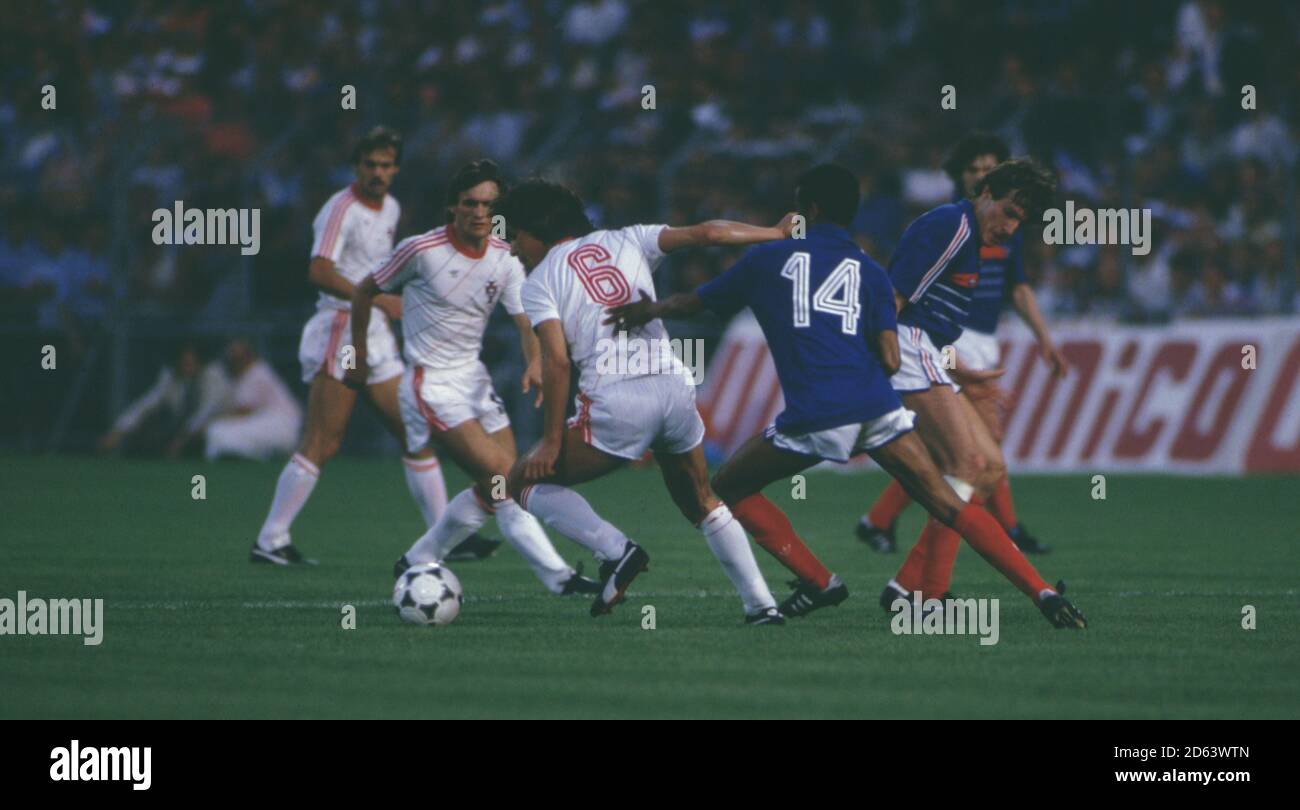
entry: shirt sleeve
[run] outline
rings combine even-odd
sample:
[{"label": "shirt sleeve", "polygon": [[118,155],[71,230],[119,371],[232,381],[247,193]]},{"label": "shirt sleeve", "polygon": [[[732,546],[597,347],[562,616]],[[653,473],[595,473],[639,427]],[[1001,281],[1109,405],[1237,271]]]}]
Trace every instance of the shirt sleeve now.
[{"label": "shirt sleeve", "polygon": [[339,195],[323,206],[313,223],[314,235],[311,256],[325,258],[337,263],[341,255],[345,239],[343,235],[352,198],[348,195]]},{"label": "shirt sleeve", "polygon": [[538,270],[534,270],[533,274],[524,282],[520,290],[520,297],[523,310],[527,316],[531,325],[535,328],[543,322],[560,318],[558,305],[554,293],[545,282],[544,278]]},{"label": "shirt sleeve", "polygon": [[372,274],[380,290],[391,293],[398,291],[414,277],[419,258],[423,250],[412,245],[420,236],[403,239],[388,257]]},{"label": "shirt sleeve", "polygon": [[668,226],[663,224],[655,225],[634,225],[622,229],[623,234],[634,242],[652,268],[666,255],[659,246],[659,236]]},{"label": "shirt sleeve", "polygon": [[697,293],[709,310],[721,316],[730,316],[750,305],[750,292],[755,289],[755,283],[752,277],[758,263],[755,257],[756,249],[752,247],[731,267],[718,276],[698,288]]},{"label": "shirt sleeve", "polygon": [[967,220],[959,206],[949,205],[937,208],[921,216],[907,228],[890,261],[889,274],[893,287],[912,303],[918,302],[972,235]]},{"label": "shirt sleeve", "polygon": [[526,276],[521,263],[513,257],[509,257],[507,261],[508,271],[504,290],[502,294],[501,302],[507,313],[513,316],[518,315],[524,312],[521,296],[521,290],[525,282]]}]

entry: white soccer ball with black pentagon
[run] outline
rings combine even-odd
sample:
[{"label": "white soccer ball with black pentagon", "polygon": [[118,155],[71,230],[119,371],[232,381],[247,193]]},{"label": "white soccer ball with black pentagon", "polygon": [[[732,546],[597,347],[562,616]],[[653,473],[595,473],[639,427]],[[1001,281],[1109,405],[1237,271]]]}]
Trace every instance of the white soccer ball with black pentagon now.
[{"label": "white soccer ball with black pentagon", "polygon": [[413,566],[401,574],[394,585],[393,602],[401,619],[407,623],[440,626],[450,624],[459,614],[463,598],[462,588],[456,574],[434,562]]}]

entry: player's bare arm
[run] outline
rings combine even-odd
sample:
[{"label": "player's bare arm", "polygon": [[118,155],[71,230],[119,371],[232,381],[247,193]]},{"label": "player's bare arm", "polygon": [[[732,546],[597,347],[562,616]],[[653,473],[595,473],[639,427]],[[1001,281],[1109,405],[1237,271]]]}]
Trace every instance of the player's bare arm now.
[{"label": "player's bare arm", "polygon": [[688,317],[697,314],[705,309],[704,302],[696,292],[678,293],[660,301],[651,300],[643,291],[639,300],[609,308],[604,324],[613,324],[617,330],[624,331],[636,328],[658,318],[681,316]]},{"label": "player's bare arm", "polygon": [[[335,270],[335,262],[323,256],[315,256],[310,260],[308,278],[312,285],[326,294],[345,300],[352,300],[355,286]],[[383,293],[379,293],[373,300],[373,305],[379,307],[390,319],[401,319],[401,297]]]},{"label": "player's bare arm", "polygon": [[369,326],[371,306],[381,294],[373,276],[368,276],[360,284],[355,285],[351,298],[352,302],[351,329],[355,363],[354,367],[345,371],[344,383],[355,389],[363,388],[366,384],[368,374],[367,359],[367,337]]},{"label": "player's bare arm", "polygon": [[526,362],[526,367],[521,382],[521,389],[524,394],[535,389],[537,393],[534,403],[534,407],[540,407],[544,401],[544,397],[540,343],[525,314],[521,313],[512,317],[520,333],[521,346]]},{"label": "player's bare arm", "polygon": [[739,246],[790,238],[796,213],[791,212],[785,215],[777,225],[770,227],[757,226],[728,220],[712,220],[690,226],[677,228],[665,228],[658,237],[658,244],[661,250],[668,252],[690,247],[721,246]]},{"label": "player's bare arm", "polygon": [[1051,368],[1054,375],[1063,378],[1068,372],[1068,362],[1053,341],[1037,303],[1036,296],[1031,286],[1022,282],[1014,287],[1012,293],[1013,306],[1018,314],[1034,334],[1043,359]]},{"label": "player's bare arm", "polygon": [[565,405],[570,385],[571,367],[562,326],[560,320],[547,320],[538,325],[536,329],[540,344],[544,416],[542,438],[523,460],[524,482],[531,482],[543,479],[554,474],[563,443],[565,428]]}]

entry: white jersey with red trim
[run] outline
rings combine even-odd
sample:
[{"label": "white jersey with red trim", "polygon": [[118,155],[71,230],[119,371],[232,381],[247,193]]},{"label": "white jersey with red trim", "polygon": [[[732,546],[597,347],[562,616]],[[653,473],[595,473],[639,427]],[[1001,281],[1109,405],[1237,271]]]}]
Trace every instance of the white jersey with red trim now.
[{"label": "white jersey with red trim", "polygon": [[373,275],[378,286],[386,292],[402,292],[404,351],[408,363],[435,369],[450,369],[478,361],[488,320],[495,305],[500,301],[510,315],[523,313],[519,295],[525,276],[521,263],[510,254],[509,244],[491,237],[480,254],[458,241],[453,230],[445,226],[403,240]]},{"label": "white jersey with red trim", "polygon": [[[350,185],[336,193],[322,206],[313,223],[314,235],[311,256],[327,258],[334,262],[336,271],[351,283],[357,284],[379,265],[391,252],[400,216],[400,204],[389,194],[377,209],[355,193]],[[350,301],[321,291],[317,309],[350,309]]]},{"label": "white jersey with red trim", "polygon": [[670,346],[667,332],[661,320],[651,321],[624,340],[619,340],[612,325],[604,324],[608,308],[646,296],[655,301],[654,270],[664,255],[657,240],[667,225],[636,225],[614,230],[601,230],[555,245],[529,276],[521,295],[524,308],[534,328],[546,320],[560,319],[572,359],[580,371],[580,389],[591,393],[601,384],[655,374],[682,372],[681,363]]}]

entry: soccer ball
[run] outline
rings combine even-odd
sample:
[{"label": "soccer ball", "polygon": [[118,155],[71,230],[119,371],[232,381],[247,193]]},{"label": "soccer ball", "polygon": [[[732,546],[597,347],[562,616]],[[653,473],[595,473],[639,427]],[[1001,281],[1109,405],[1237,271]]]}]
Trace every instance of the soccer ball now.
[{"label": "soccer ball", "polygon": [[462,588],[456,574],[434,562],[414,566],[401,574],[394,585],[393,603],[401,619],[407,623],[440,626],[450,624],[459,614],[463,598]]}]

